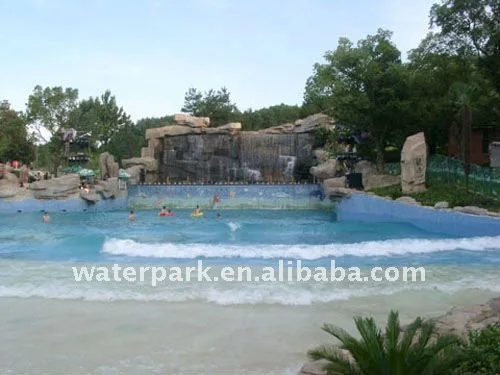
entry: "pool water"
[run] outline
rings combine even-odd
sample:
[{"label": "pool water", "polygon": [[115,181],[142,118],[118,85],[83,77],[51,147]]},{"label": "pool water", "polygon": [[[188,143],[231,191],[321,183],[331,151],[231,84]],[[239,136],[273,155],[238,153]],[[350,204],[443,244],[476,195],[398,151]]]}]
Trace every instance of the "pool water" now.
[{"label": "pool water", "polygon": [[[35,368],[50,371],[83,372],[91,374],[214,373],[225,371],[269,374],[294,373],[304,360],[306,351],[326,338],[318,328],[326,321],[352,329],[352,315],[369,314],[382,321],[391,308],[399,308],[404,319],[439,314],[456,304],[481,302],[499,293],[500,237],[453,238],[425,232],[407,223],[376,223],[336,222],[334,212],[315,210],[222,210],[220,219],[209,209],[202,218],[193,218],[187,210],[176,210],[176,217],[159,217],[157,211],[138,211],[136,221],[130,222],[126,211],[91,213],[55,213],[50,223],[42,223],[41,214],[0,215],[0,305],[4,318],[0,325],[0,331],[5,335],[0,351],[0,372],[21,373]],[[277,265],[280,260],[301,261],[303,266],[329,267],[332,259],[338,267],[357,267],[365,271],[375,267],[422,266],[426,268],[426,282],[395,281],[341,282],[289,281],[275,283],[241,282],[163,282],[154,287],[147,283],[129,282],[77,282],[71,266],[145,265],[150,266],[192,266],[199,260],[216,270],[226,266],[244,266],[256,270]]]}]

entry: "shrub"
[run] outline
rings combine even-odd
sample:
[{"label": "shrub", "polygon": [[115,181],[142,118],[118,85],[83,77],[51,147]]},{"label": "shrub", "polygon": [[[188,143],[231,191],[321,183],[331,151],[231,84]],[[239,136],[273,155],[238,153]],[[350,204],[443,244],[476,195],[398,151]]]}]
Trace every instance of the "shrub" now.
[{"label": "shrub", "polygon": [[361,338],[357,339],[341,328],[330,325],[324,325],[322,329],[340,341],[341,346],[323,346],[309,351],[309,357],[313,360],[325,360],[324,370],[330,375],[447,375],[456,367],[460,357],[460,341],[456,336],[444,335],[436,337],[435,326],[418,318],[402,332],[397,312],[391,311],[384,334],[377,326],[372,318],[355,318],[355,324]]},{"label": "shrub", "polygon": [[500,325],[496,324],[479,331],[473,331],[469,333],[469,341],[464,350],[464,359],[455,370],[453,374],[458,375],[500,375]]}]

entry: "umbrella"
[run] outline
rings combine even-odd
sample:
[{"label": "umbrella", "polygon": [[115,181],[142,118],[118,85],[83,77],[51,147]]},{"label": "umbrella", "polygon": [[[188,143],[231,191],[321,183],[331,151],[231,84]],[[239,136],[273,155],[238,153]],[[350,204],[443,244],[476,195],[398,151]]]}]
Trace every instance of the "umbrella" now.
[{"label": "umbrella", "polygon": [[122,170],[119,171],[119,176],[117,176],[121,179],[128,179],[132,176],[130,174]]},{"label": "umbrella", "polygon": [[92,177],[96,175],[96,174],[93,170],[87,169],[83,169],[79,171],[79,175],[82,177]]}]

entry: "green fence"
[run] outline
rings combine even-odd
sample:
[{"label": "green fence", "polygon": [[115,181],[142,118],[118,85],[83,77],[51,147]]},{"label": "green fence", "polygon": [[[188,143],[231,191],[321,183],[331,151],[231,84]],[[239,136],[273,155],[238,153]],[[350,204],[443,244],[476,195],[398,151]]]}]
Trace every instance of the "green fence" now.
[{"label": "green fence", "polygon": [[[462,164],[459,160],[441,155],[434,155],[429,158],[427,168],[426,179],[427,183],[432,184],[440,183],[444,184],[465,185],[465,176]],[[469,177],[469,190],[479,194],[496,198],[500,198],[500,168],[492,168],[473,165]],[[401,168],[400,163],[387,163],[385,167],[385,172],[392,175],[396,175],[401,173]]]},{"label": "green fence", "polygon": [[[444,183],[465,185],[465,176],[462,163],[459,160],[439,155],[435,155],[430,158],[427,169],[427,174],[426,179],[429,184],[436,183]],[[498,198],[500,197],[500,169],[473,165],[472,164],[469,176],[469,190],[483,195]]]}]

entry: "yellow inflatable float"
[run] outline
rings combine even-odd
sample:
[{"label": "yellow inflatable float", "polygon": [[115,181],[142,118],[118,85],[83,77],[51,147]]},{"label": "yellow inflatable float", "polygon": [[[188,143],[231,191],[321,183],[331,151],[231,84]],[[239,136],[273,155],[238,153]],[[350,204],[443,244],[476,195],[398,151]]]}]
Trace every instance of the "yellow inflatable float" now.
[{"label": "yellow inflatable float", "polygon": [[203,212],[198,212],[200,213],[192,213],[191,216],[194,217],[201,217],[203,216]]}]

